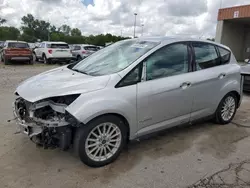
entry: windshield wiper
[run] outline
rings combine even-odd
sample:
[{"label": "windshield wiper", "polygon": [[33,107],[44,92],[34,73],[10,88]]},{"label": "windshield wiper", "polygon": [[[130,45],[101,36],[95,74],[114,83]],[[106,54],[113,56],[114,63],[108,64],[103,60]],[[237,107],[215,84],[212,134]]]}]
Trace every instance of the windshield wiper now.
[{"label": "windshield wiper", "polygon": [[71,69],[71,70],[84,74],[88,75],[86,72],[78,70],[79,69]]}]

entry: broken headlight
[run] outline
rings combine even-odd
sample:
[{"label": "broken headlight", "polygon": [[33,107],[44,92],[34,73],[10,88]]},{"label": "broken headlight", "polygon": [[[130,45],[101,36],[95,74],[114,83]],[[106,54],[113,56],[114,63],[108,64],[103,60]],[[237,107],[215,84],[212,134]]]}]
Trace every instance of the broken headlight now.
[{"label": "broken headlight", "polygon": [[81,95],[79,94],[71,94],[73,95],[68,95],[64,96],[52,97],[48,99],[56,103],[64,104],[69,105],[74,101]]}]

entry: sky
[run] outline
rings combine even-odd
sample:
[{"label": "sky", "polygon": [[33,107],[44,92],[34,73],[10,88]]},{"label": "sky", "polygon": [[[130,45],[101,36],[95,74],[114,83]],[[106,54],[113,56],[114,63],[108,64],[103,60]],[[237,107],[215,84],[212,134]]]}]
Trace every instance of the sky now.
[{"label": "sky", "polygon": [[134,22],[135,18],[133,13],[137,13],[136,22],[136,36],[140,37],[142,34],[142,24],[144,25],[143,30],[143,36],[182,36],[206,38],[215,36],[218,8],[228,7],[238,5],[250,4],[250,0],[0,0],[0,17],[4,18],[8,21],[5,25],[19,27],[21,26],[21,17],[30,13],[36,18],[45,20],[50,22],[58,27],[65,23],[72,27],[76,27],[81,30],[83,35],[110,33],[116,35],[129,36],[133,36]]}]

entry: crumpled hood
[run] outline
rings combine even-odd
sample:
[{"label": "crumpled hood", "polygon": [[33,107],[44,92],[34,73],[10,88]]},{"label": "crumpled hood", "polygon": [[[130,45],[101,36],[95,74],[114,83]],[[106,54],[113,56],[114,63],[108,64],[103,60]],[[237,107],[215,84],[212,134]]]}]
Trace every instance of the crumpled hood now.
[{"label": "crumpled hood", "polygon": [[71,70],[65,66],[54,69],[48,71],[35,76],[28,79],[23,82],[17,87],[16,92],[23,98],[31,102],[34,102],[43,99],[56,96],[61,96],[73,94],[80,94],[89,92],[102,89],[106,86],[110,78],[110,75],[102,76],[91,76],[76,72]]}]

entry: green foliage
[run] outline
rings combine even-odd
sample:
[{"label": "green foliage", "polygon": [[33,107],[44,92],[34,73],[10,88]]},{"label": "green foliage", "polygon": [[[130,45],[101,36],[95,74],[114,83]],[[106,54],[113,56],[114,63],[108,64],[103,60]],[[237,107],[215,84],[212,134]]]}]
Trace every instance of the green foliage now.
[{"label": "green foliage", "polygon": [[211,38],[207,38],[207,40],[211,41],[215,41],[215,39],[213,38],[209,39]]},{"label": "green foliage", "polygon": [[[39,38],[41,41],[45,41],[49,40],[54,41],[64,41],[70,44],[92,44],[100,46],[105,46],[105,43],[111,42],[115,42],[121,40],[128,39],[123,37],[113,35],[108,33],[104,35],[102,34],[98,35],[82,36],[81,31],[77,28],[72,29],[67,25],[65,24],[58,28],[46,21],[42,20],[35,19],[33,15],[29,14],[22,17],[21,22],[22,20],[22,25],[20,31],[14,27],[8,27],[0,26],[0,40],[21,40],[29,42],[37,42]],[[0,25],[6,22],[6,20],[0,18]]]},{"label": "green foliage", "polygon": [[7,20],[2,18],[0,18],[0,25],[1,25],[7,22]]},{"label": "green foliage", "polygon": [[81,31],[77,28],[73,28],[71,31],[71,36],[81,36]]},{"label": "green foliage", "polygon": [[17,40],[20,34],[20,32],[17,28],[13,27],[9,27],[3,26],[1,27],[0,28],[0,40]]}]

